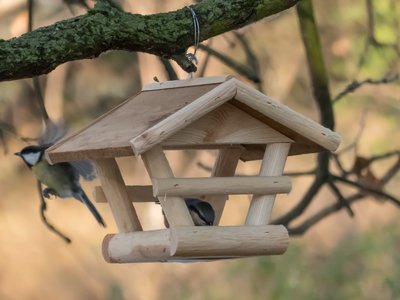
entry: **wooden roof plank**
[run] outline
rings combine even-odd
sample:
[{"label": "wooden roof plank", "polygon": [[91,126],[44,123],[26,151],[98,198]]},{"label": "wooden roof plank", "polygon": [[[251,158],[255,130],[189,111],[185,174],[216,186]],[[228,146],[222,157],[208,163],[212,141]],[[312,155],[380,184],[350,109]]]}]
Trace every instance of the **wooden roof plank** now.
[{"label": "wooden roof plank", "polygon": [[241,102],[271,119],[296,132],[311,141],[331,151],[335,151],[339,145],[341,140],[340,136],[336,133],[286,106],[279,103],[269,97],[254,89],[247,86],[238,80],[234,79],[237,88],[235,99]]},{"label": "wooden roof plank", "polygon": [[134,152],[137,155],[145,152],[180,130],[209,112],[215,109],[224,103],[230,100],[235,96],[236,90],[236,86],[232,78],[214,88],[214,89],[203,95],[191,103],[177,111],[169,116],[134,138],[130,141]]},{"label": "wooden roof plank", "polygon": [[206,77],[196,78],[192,78],[184,80],[178,80],[159,82],[155,82],[148,84],[144,85],[142,91],[146,91],[163,89],[167,89],[183,87],[202,85],[215,84],[219,84],[224,82],[234,77],[231,75],[226,75],[224,76]]},{"label": "wooden roof plank", "polygon": [[189,104],[209,91],[218,86],[218,84],[208,84],[199,86],[179,88],[178,97],[177,94],[178,89],[167,92],[163,90],[150,91],[142,92],[130,98],[109,112],[95,120],[88,126],[81,130],[77,133],[66,138],[52,147],[47,152],[48,159],[52,163],[81,159],[96,158],[101,158],[103,155],[109,157],[121,156],[121,153],[129,155],[133,155],[132,150],[126,150],[130,145],[130,140],[153,126],[176,111]]}]

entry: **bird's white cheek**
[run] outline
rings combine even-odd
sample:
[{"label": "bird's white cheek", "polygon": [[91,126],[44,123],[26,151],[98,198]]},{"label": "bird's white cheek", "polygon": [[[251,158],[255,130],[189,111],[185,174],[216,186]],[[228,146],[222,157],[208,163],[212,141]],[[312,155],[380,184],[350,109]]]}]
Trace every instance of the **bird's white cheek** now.
[{"label": "bird's white cheek", "polygon": [[41,153],[39,152],[37,153],[31,153],[24,155],[24,158],[27,163],[31,165],[34,165],[39,161]]}]

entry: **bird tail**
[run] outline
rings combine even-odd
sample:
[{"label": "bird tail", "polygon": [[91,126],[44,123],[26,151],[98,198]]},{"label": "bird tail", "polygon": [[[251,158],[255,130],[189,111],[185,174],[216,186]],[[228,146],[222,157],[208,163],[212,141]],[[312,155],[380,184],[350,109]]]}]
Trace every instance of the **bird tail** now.
[{"label": "bird tail", "polygon": [[76,198],[86,205],[89,210],[95,218],[99,224],[103,226],[104,227],[106,227],[105,223],[103,219],[95,207],[91,202],[83,190],[80,190],[78,194],[77,192],[75,199]]}]

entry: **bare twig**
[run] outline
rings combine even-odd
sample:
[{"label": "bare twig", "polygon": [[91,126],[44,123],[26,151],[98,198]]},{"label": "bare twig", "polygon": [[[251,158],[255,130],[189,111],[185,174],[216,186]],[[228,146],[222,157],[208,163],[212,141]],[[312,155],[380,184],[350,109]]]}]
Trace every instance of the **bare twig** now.
[{"label": "bare twig", "polygon": [[394,150],[396,151],[392,151],[378,155],[373,156],[369,158],[369,159],[371,163],[376,161],[385,159],[389,158],[393,156],[400,156],[400,150]]},{"label": "bare twig", "polygon": [[386,173],[380,180],[380,184],[383,186],[387,184],[399,171],[400,169],[400,156],[399,156],[396,162],[392,167],[388,169]]},{"label": "bare twig", "polygon": [[[298,235],[302,235],[312,227],[322,220],[334,213],[339,211],[344,208],[343,203],[339,202],[333,204],[322,209],[297,226],[288,228],[289,233],[291,236]],[[347,198],[347,203],[352,204],[358,201],[369,199],[364,196],[366,195],[358,194],[353,195]]]},{"label": "bare twig", "polygon": [[37,139],[37,138],[24,137],[19,135],[16,131],[14,127],[14,126],[2,121],[0,121],[0,132],[4,132],[25,143],[27,143],[38,140]]},{"label": "bare twig", "polygon": [[339,156],[350,150],[355,149],[355,151],[357,151],[357,147],[364,131],[366,123],[367,109],[368,108],[364,108],[362,112],[361,117],[359,128],[357,133],[352,143],[348,145],[336,153]]},{"label": "bare twig", "polygon": [[262,92],[263,90],[263,84],[261,78],[259,63],[258,59],[251,48],[249,43],[244,35],[238,31],[234,31],[233,33],[236,38],[239,42],[243,49],[246,56],[246,61],[248,66],[252,69],[253,69],[255,74],[257,74],[258,79],[257,86],[258,90]]},{"label": "bare twig", "polygon": [[249,67],[245,65],[241,64],[237,62],[231,58],[205,45],[201,44],[200,43],[199,48],[200,49],[214,56],[221,61],[227,66],[231,68],[237,72],[241,75],[254,82],[254,83],[258,83],[260,82],[260,78],[259,78],[257,73]]},{"label": "bare twig", "polygon": [[[37,179],[37,187],[39,195],[40,201],[40,212],[41,218],[46,227],[61,238],[67,243],[71,243],[71,239],[62,233],[51,224],[49,222],[45,214],[47,207],[45,200],[42,193],[42,186],[41,182]],[[49,120],[49,116],[45,107],[44,100],[41,87],[40,82],[38,77],[33,77],[33,85],[36,96],[42,116],[43,120],[45,121]],[[33,0],[28,0],[29,13],[28,24],[28,30],[32,32],[33,22]]]},{"label": "bare twig", "polygon": [[172,65],[169,60],[164,58],[160,57],[160,61],[161,61],[168,76],[168,80],[177,80],[179,79]]},{"label": "bare twig", "polygon": [[338,188],[332,180],[328,181],[328,184],[333,193],[336,195],[338,201],[347,211],[351,217],[354,217],[354,212],[351,207],[350,204],[350,202],[346,199]]},{"label": "bare twig", "polygon": [[39,195],[40,201],[40,211],[41,219],[48,229],[57,235],[61,238],[67,243],[71,243],[71,239],[62,233],[51,224],[49,222],[46,217],[45,212],[47,208],[47,205],[43,196],[42,191],[42,185],[40,181],[37,181],[37,187]]},{"label": "bare twig", "polygon": [[302,214],[312,201],[315,197],[318,192],[325,181],[321,178],[320,177],[316,177],[313,183],[307,191],[306,193],[298,204],[290,211],[283,216],[277,219],[272,222],[274,224],[282,224],[286,226],[293,220]]},{"label": "bare twig", "polygon": [[[210,58],[211,56],[209,52],[206,52],[206,57],[205,55],[204,61],[201,66],[198,72],[198,76],[201,77],[203,77],[209,64]],[[211,39],[208,44],[208,46],[211,46],[212,42],[212,39]]]},{"label": "bare twig", "polygon": [[333,160],[336,164],[336,165],[340,171],[341,172],[341,176],[346,177],[347,177],[350,172],[345,169],[342,164],[340,160],[338,155],[336,154],[332,154],[332,156],[331,156]]},{"label": "bare twig", "polygon": [[385,84],[391,83],[399,80],[400,79],[399,74],[389,74],[380,79],[370,79],[370,78],[359,81],[356,80],[347,85],[345,89],[338,94],[333,100],[333,103],[335,103],[348,94],[355,91],[355,90],[359,88],[365,84],[370,84],[374,85]]},{"label": "bare twig", "polygon": [[395,204],[400,207],[400,200],[393,196],[379,189],[378,189],[364,185],[364,184],[341,177],[337,176],[332,176],[334,180],[336,180],[358,188],[363,192],[366,192],[376,196],[384,198],[388,200],[389,200]]}]

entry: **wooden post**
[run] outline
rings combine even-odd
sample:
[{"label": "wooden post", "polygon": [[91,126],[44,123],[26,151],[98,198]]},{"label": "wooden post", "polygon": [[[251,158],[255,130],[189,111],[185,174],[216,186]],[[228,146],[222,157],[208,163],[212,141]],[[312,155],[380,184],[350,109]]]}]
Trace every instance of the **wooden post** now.
[{"label": "wooden post", "polygon": [[[277,143],[273,144],[267,144],[262,163],[260,170],[260,176],[280,176],[283,172],[284,167],[289,151],[290,147],[290,143]],[[270,219],[276,195],[253,195],[253,196],[248,213],[245,224],[248,225],[264,225],[268,224]]]},{"label": "wooden post", "polygon": [[[166,195],[163,195],[158,197],[160,203],[170,226],[170,227],[179,226],[194,226],[194,224],[187,207],[183,198],[177,197],[170,197]],[[161,146],[157,145],[141,155],[142,159],[149,174],[151,178],[173,178],[174,176],[167,160]]]},{"label": "wooden post", "polygon": [[263,226],[222,226],[224,227],[204,226],[199,227],[191,226],[182,226],[174,227],[169,229],[113,234],[108,235],[104,238],[102,248],[104,257],[107,262],[116,263],[159,262],[171,261],[172,262],[194,262],[198,261],[244,257],[263,255],[277,255],[282,254],[287,250],[289,242],[288,232],[284,226],[280,225],[267,225]]},{"label": "wooden post", "polygon": [[282,225],[265,225],[263,226],[226,226],[210,227],[206,226],[198,227],[181,227],[171,228],[171,245],[170,247],[171,255],[178,257],[236,257],[266,255],[278,255],[284,253],[288,246],[289,241],[287,229]]},{"label": "wooden post", "polygon": [[124,232],[141,231],[142,228],[133,205],[128,196],[123,179],[115,159],[109,158],[111,159],[101,159],[95,160],[96,169],[105,195],[109,204],[119,231]]},{"label": "wooden post", "polygon": [[[215,177],[228,176],[234,176],[236,168],[242,152],[244,148],[242,147],[233,147],[229,148],[220,149],[219,153],[213,168],[211,176]],[[218,225],[220,221],[225,205],[227,198],[228,200],[229,195],[211,195],[205,197],[205,201],[211,204],[215,212],[215,218],[214,225]]]},{"label": "wooden post", "polygon": [[177,196],[196,197],[204,195],[221,195],[256,194],[267,194],[269,195],[281,193],[288,193],[291,189],[291,182],[290,177],[286,176],[240,176],[236,177],[215,177],[183,178],[153,179],[153,195],[160,197],[164,195]]}]

